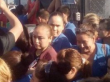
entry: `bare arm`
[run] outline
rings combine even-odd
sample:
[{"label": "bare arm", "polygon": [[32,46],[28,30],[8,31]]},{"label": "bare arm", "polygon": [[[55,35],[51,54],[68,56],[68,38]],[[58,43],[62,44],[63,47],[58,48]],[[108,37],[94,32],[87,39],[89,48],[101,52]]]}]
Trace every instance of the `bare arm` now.
[{"label": "bare arm", "polygon": [[15,39],[16,42],[18,38],[23,30],[23,28],[20,22],[15,15],[13,15],[11,11],[7,8],[6,3],[5,4],[4,0],[0,0],[0,9],[2,9],[2,10],[5,14],[9,21],[12,27],[13,28],[9,31],[14,35]]},{"label": "bare arm", "polygon": [[36,0],[35,3],[34,7],[33,8],[30,13],[29,13],[27,18],[29,19],[35,12],[37,7],[39,7],[39,3],[40,5],[39,0]]}]

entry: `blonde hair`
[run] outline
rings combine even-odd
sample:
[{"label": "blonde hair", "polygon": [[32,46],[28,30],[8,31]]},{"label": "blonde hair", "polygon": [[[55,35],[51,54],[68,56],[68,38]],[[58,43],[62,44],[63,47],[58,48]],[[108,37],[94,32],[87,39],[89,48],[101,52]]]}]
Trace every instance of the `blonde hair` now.
[{"label": "blonde hair", "polygon": [[12,80],[11,76],[11,72],[8,66],[4,61],[4,60],[0,58],[0,82],[11,82],[11,78]]},{"label": "blonde hair", "polygon": [[84,18],[86,21],[82,21],[93,25],[94,24],[99,24],[100,20],[100,18],[97,14],[93,13],[89,13],[85,15]]}]

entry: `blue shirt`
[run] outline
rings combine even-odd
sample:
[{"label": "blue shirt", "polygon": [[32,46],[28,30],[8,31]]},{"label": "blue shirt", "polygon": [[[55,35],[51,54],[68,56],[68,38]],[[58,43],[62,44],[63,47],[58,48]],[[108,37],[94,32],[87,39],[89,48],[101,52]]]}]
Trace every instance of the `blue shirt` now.
[{"label": "blue shirt", "polygon": [[72,47],[71,46],[71,44],[66,36],[62,33],[57,37],[53,39],[55,40],[52,41],[52,46],[56,51],[57,52],[58,52],[63,49],[68,48]]},{"label": "blue shirt", "polygon": [[64,32],[64,34],[68,39],[72,45],[76,45],[76,37],[75,28],[76,28],[74,24],[69,22],[68,22],[65,27],[63,34]]},{"label": "blue shirt", "polygon": [[27,19],[27,15],[19,15],[18,18],[23,25],[27,23],[28,17]]},{"label": "blue shirt", "polygon": [[32,76],[31,74],[29,75],[27,75],[23,77],[17,81],[13,81],[16,82],[30,82],[30,80]]},{"label": "blue shirt", "polygon": [[[110,54],[110,46],[106,44],[105,45],[106,50],[106,54],[104,54],[104,49],[102,48],[102,44],[98,43],[96,43],[96,45],[97,49],[96,47],[97,50],[95,54],[93,63],[92,68],[92,76],[95,77],[100,77],[104,76],[107,72],[107,59]],[[80,50],[78,46],[72,46],[79,51],[80,53]]]}]

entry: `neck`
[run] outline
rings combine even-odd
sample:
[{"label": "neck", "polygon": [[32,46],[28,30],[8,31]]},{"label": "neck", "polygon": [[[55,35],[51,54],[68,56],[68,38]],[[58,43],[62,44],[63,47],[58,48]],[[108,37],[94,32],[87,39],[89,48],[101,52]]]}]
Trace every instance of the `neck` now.
[{"label": "neck", "polygon": [[65,24],[69,23],[68,22],[68,20],[65,20]]}]

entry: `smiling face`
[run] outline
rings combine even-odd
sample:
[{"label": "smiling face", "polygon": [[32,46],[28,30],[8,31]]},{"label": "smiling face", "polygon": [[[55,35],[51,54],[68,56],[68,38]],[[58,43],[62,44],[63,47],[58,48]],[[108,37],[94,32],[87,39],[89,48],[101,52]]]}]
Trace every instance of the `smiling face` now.
[{"label": "smiling face", "polygon": [[89,35],[83,34],[78,34],[76,35],[77,39],[77,44],[80,48],[82,53],[89,53],[90,52],[93,45],[95,45],[95,39],[88,36]]},{"label": "smiling face", "polygon": [[48,25],[49,23],[52,27],[53,31],[53,35],[54,37],[58,37],[62,32],[64,28],[64,24],[63,19],[58,15],[54,15],[56,16],[52,16],[49,20]]},{"label": "smiling face", "polygon": [[38,27],[34,30],[33,35],[33,42],[36,49],[39,49],[44,50],[50,45],[52,38],[51,36],[50,38],[50,33],[48,29],[43,26],[40,26],[40,28]]}]

